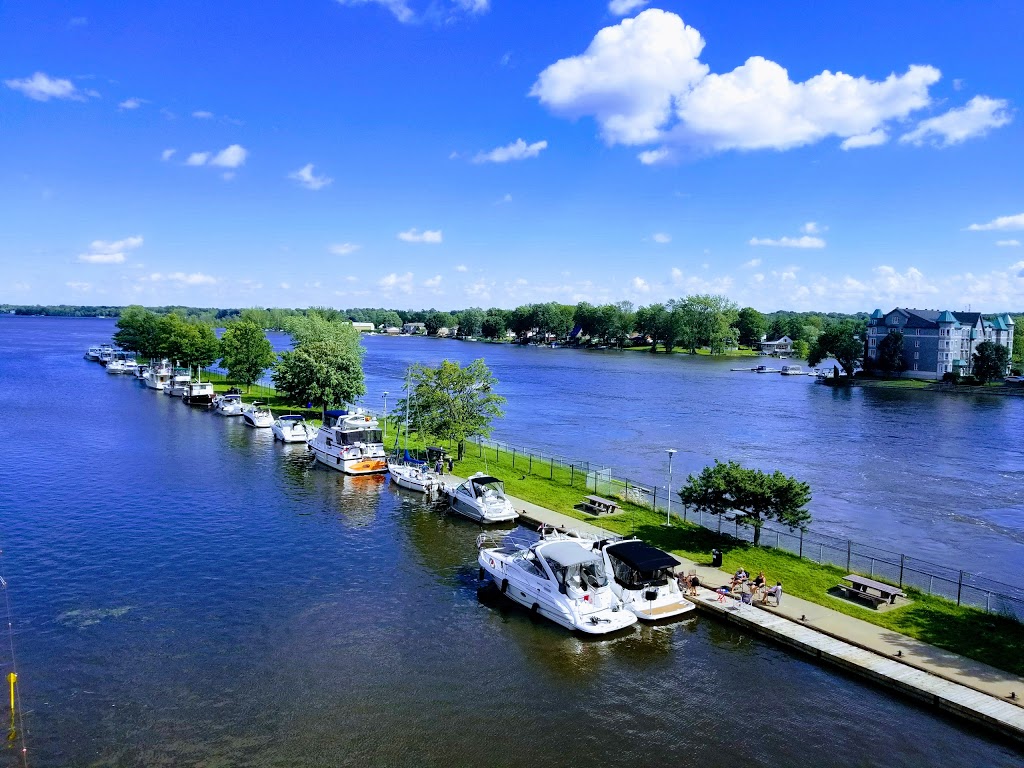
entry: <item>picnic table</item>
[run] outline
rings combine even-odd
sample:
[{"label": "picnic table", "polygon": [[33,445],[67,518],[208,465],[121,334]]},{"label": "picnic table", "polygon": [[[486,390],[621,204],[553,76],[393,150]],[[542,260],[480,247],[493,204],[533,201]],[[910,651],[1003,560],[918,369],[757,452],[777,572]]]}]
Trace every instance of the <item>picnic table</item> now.
[{"label": "picnic table", "polygon": [[589,495],[584,498],[583,505],[586,510],[596,515],[613,513],[618,512],[620,508],[617,503],[608,499],[594,495]]},{"label": "picnic table", "polygon": [[905,593],[898,587],[880,582],[854,574],[849,574],[842,579],[850,584],[837,585],[839,589],[844,591],[850,597],[871,603],[874,608],[886,603],[894,604],[897,597],[905,597]]}]

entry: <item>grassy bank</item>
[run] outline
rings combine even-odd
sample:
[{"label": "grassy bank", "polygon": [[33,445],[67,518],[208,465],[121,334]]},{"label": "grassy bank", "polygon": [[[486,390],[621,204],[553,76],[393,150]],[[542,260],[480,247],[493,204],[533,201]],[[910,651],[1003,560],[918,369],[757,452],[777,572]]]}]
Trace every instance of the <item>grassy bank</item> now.
[{"label": "grassy bank", "polygon": [[[1016,674],[1024,675],[1024,628],[1019,622],[907,588],[912,603],[884,614],[830,595],[827,591],[840,582],[846,571],[830,565],[822,565],[780,550],[754,546],[674,518],[672,526],[664,527],[665,515],[622,499],[622,512],[597,519],[574,508],[593,488],[587,488],[587,474],[555,462],[551,463],[506,450],[487,449],[468,443],[466,455],[454,471],[464,477],[476,472],[487,472],[501,478],[512,495],[625,536],[634,534],[662,548],[699,563],[709,565],[711,548],[723,551],[723,570],[731,572],[742,566],[749,572],[765,571],[770,582],[783,581],[786,593]],[[264,401],[277,413],[301,413],[314,421],[321,413],[289,402],[270,388],[254,387],[242,399]],[[217,373],[208,375],[219,393],[235,384]],[[400,428],[399,419],[388,419],[389,444]],[[410,448],[421,449],[426,443],[415,433],[410,438]],[[910,379],[891,383],[908,384]]]},{"label": "grassy bank", "polygon": [[634,534],[655,545],[704,565],[710,565],[710,550],[715,547],[723,552],[723,570],[730,573],[742,566],[749,572],[765,571],[770,582],[782,581],[787,593],[893,631],[1016,674],[1024,675],[1024,627],[1014,619],[995,615],[907,588],[912,603],[884,614],[831,595],[827,591],[840,583],[847,571],[834,566],[818,564],[781,550],[755,546],[675,518],[671,527],[664,527],[665,515],[621,500],[623,511],[614,515],[595,518],[574,508],[588,492],[585,475],[557,465],[530,459],[506,452],[469,445],[465,459],[456,465],[456,472],[464,476],[482,470],[504,479],[508,493],[622,535]]}]

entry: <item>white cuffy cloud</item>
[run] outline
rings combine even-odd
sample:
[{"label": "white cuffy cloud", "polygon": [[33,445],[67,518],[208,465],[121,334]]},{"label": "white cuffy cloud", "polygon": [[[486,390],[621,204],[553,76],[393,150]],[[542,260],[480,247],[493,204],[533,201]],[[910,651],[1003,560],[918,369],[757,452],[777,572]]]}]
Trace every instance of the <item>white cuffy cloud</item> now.
[{"label": "white cuffy cloud", "polygon": [[611,0],[608,4],[608,9],[611,14],[618,16],[625,16],[630,14],[634,11],[648,4],[650,0]]},{"label": "white cuffy cloud", "polygon": [[966,228],[970,231],[987,231],[1024,230],[1024,213],[1019,214],[999,217],[983,224],[971,224]]},{"label": "white cuffy cloud", "polygon": [[1009,239],[1007,240],[1000,240],[996,242],[996,245],[1000,247],[1019,247],[1021,244],[1019,240],[1013,239]]},{"label": "white cuffy cloud", "polygon": [[383,277],[378,281],[378,285],[381,290],[387,293],[391,293],[396,292],[406,294],[411,294],[413,290],[413,273],[407,272],[403,274],[392,273]]},{"label": "white cuffy cloud", "polygon": [[187,286],[210,285],[214,284],[218,282],[217,278],[207,274],[199,272],[187,273],[182,272],[162,273],[157,272],[149,275],[141,279],[153,282],[169,282]]},{"label": "white cuffy cloud", "polygon": [[672,238],[669,234],[661,232],[653,234],[651,238],[655,243],[661,244],[665,244],[670,243]]},{"label": "white cuffy cloud", "polygon": [[131,236],[121,240],[113,241],[94,240],[90,244],[88,252],[78,255],[78,261],[85,263],[98,264],[121,264],[126,260],[126,252],[139,248],[143,243],[143,236]]},{"label": "white cuffy cloud", "polygon": [[901,136],[899,141],[917,146],[930,143],[938,147],[949,147],[963,142],[969,139],[986,135],[991,129],[1001,127],[1012,122],[1007,100],[989,98],[985,96],[975,96],[963,107],[950,110],[941,115],[921,121],[915,129]]},{"label": "white cuffy cloud", "polygon": [[193,152],[188,157],[186,161],[186,165],[193,166],[202,166],[206,164],[211,156],[211,152]]},{"label": "white cuffy cloud", "polygon": [[137,109],[147,101],[136,97],[132,97],[121,101],[118,106],[119,110],[133,110]]},{"label": "white cuffy cloud", "polygon": [[810,249],[818,249],[826,247],[826,243],[822,238],[805,235],[797,238],[792,237],[770,238],[752,238],[748,241],[748,245],[755,246],[784,247]]},{"label": "white cuffy cloud", "polygon": [[[635,17],[600,30],[583,53],[556,61],[541,72],[529,93],[553,112],[570,118],[594,117],[607,144],[661,145],[638,155],[642,163],[653,164],[669,158],[672,147],[685,147],[698,152],[769,149],[786,150],[837,137],[845,150],[881,145],[888,140],[887,128],[931,104],[929,90],[942,76],[937,68],[911,64],[903,74],[894,73],[881,80],[826,70],[801,82],[793,81],[783,65],[756,55],[731,71],[717,74],[700,60],[705,43],[699,32],[673,13],[649,8]],[[978,119],[985,124],[986,97],[976,97],[970,112],[976,121],[965,131],[976,136]],[[944,123],[927,127],[926,133],[940,132],[954,142],[961,132]],[[988,127],[1005,118],[999,110],[989,110]]]},{"label": "white cuffy cloud", "polygon": [[204,110],[200,110],[192,112],[192,117],[196,119],[211,119],[215,116],[212,112]]},{"label": "white cuffy cloud", "polygon": [[161,156],[162,161],[168,161],[173,157],[177,150],[173,148],[169,148],[162,151]]},{"label": "white cuffy cloud", "polygon": [[248,155],[248,151],[242,146],[237,144],[233,144],[218,153],[209,161],[210,165],[229,168],[237,168],[244,164]]},{"label": "white cuffy cloud", "polygon": [[342,256],[349,255],[359,250],[361,246],[354,243],[347,242],[343,243],[330,245],[328,249],[331,254]]},{"label": "white cuffy cloud", "polygon": [[53,99],[63,99],[85,101],[85,96],[70,80],[62,78],[54,78],[42,72],[35,72],[32,76],[21,79],[11,79],[5,80],[5,85],[9,88],[20,92],[31,99],[44,102]]},{"label": "white cuffy cloud", "polygon": [[398,233],[397,238],[405,242],[414,243],[421,243],[438,244],[442,243],[442,230],[425,230],[420,233],[416,227],[411,229]]},{"label": "white cuffy cloud", "polygon": [[521,138],[505,146],[498,147],[487,152],[480,152],[473,159],[473,163],[503,163],[515,160],[520,160],[537,157],[548,145],[547,141],[543,140],[528,144]]},{"label": "white cuffy cloud", "polygon": [[299,169],[288,174],[288,178],[297,182],[304,187],[314,191],[319,190],[329,185],[333,182],[332,178],[325,175],[317,176],[314,172],[314,165],[310,163]]},{"label": "white cuffy cloud", "polygon": [[441,275],[436,275],[433,277],[425,280],[423,284],[425,288],[435,289],[439,288],[441,284],[443,279]]}]

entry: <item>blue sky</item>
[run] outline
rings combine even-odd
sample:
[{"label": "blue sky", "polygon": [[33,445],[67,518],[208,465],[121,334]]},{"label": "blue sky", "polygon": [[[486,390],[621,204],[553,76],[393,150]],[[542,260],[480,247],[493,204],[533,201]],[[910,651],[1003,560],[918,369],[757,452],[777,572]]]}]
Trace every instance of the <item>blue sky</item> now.
[{"label": "blue sky", "polygon": [[302,306],[306,305],[423,307],[508,306],[534,301],[659,301],[695,292],[719,292],[760,309],[867,310],[899,304],[1003,311],[1024,309],[1024,159],[1020,110],[1024,6],[1017,2],[723,4],[714,2],[534,2],[503,0],[316,0],[291,4],[181,2],[165,4],[9,0],[0,7],[0,302]]}]

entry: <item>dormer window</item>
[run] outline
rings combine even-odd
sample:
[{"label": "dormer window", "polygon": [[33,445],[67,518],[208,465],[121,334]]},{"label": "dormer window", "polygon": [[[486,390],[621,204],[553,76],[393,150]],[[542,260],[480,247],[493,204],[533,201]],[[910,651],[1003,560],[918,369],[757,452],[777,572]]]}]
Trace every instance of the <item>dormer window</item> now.
[{"label": "dormer window", "polygon": [[890,317],[890,323],[893,325],[898,325],[899,323],[899,315],[895,315]]}]

